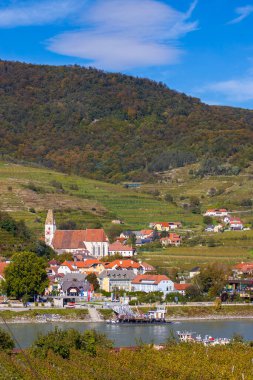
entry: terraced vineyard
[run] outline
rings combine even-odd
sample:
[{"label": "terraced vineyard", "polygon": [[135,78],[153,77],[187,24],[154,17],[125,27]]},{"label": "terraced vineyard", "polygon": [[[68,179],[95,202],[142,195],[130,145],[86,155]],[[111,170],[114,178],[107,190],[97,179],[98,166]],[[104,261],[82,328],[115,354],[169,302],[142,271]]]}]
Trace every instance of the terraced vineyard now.
[{"label": "terraced vineyard", "polygon": [[57,224],[70,219],[76,222],[78,226],[101,225],[106,228],[110,227],[112,219],[120,219],[124,221],[124,228],[146,228],[151,221],[178,220],[188,223],[201,223],[202,218],[170,203],[164,201],[152,195],[144,193],[140,190],[126,189],[121,185],[115,185],[70,175],[55,172],[51,170],[4,163],[0,163],[0,183],[1,199],[0,204],[1,210],[10,212],[17,219],[24,219],[28,226],[38,234],[42,234],[47,208],[53,208],[56,212]]},{"label": "terraced vineyard", "polygon": [[[252,260],[253,236],[253,231],[239,231],[214,234],[203,232],[203,218],[201,214],[192,213],[190,209],[182,207],[181,203],[189,200],[191,196],[199,196],[202,211],[209,206],[222,206],[225,202],[229,203],[233,199],[237,199],[237,204],[242,198],[240,194],[248,198],[252,197],[251,183],[249,177],[239,176],[229,180],[234,182],[232,193],[228,197],[223,193],[213,197],[207,196],[207,190],[211,187],[218,187],[217,179],[206,178],[202,180],[189,178],[186,174],[186,168],[177,171],[175,179],[166,183],[144,184],[139,189],[127,189],[122,185],[116,185],[67,174],[60,173],[46,169],[0,162],[0,189],[1,193],[0,206],[1,210],[7,211],[17,220],[23,219],[38,237],[43,234],[45,217],[48,208],[54,208],[56,215],[57,224],[71,220],[76,223],[77,228],[94,227],[94,228],[102,226],[107,230],[112,226],[111,221],[116,218],[125,221],[121,228],[134,230],[148,227],[149,223],[153,221],[183,221],[183,230],[178,232],[183,235],[196,236],[213,242],[215,246],[200,246],[197,242],[194,247],[184,246],[176,248],[159,249],[154,252],[141,252],[139,257],[158,267],[162,271],[177,268],[188,269],[194,266],[216,261],[220,261],[232,264],[236,262]],[[5,231],[0,231],[1,241],[9,241],[14,239],[16,246],[20,243]],[[249,223],[253,220],[252,208],[247,213],[243,214],[243,220]],[[176,202],[166,202],[162,197],[169,192]],[[246,209],[238,205],[239,214]],[[155,190],[159,191],[159,196],[154,195]],[[225,183],[222,176],[219,183]],[[178,180],[180,176],[182,183]]]},{"label": "terraced vineyard", "polygon": [[180,270],[188,270],[196,266],[200,266],[211,263],[216,262],[224,263],[232,265],[241,261],[253,261],[253,251],[248,247],[208,247],[199,246],[197,247],[182,247],[163,249],[152,252],[144,252],[139,254],[139,258],[146,261],[152,265],[158,268],[160,272],[170,272],[171,268],[176,268]]}]

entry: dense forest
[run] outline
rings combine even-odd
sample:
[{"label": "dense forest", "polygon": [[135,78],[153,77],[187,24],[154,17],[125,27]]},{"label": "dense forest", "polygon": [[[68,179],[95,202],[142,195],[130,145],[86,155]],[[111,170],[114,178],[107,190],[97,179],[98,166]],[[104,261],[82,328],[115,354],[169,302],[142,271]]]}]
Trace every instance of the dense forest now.
[{"label": "dense forest", "polygon": [[144,180],[152,177],[154,172],[181,166],[194,162],[202,162],[202,174],[211,174],[205,163],[212,158],[216,158],[217,171],[236,173],[253,159],[253,111],[228,107],[211,106],[201,103],[199,99],[193,98],[169,89],[164,84],[120,74],[108,73],[91,68],[84,68],[77,66],[49,66],[0,61],[0,135],[1,141],[0,154],[3,159],[32,162],[63,171],[116,182],[129,179]]}]

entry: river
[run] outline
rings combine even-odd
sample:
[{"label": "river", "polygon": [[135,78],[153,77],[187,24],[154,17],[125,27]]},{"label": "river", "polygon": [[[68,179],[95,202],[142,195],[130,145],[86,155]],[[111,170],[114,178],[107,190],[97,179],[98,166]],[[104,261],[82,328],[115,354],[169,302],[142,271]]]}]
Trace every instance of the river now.
[{"label": "river", "polygon": [[[62,329],[74,328],[82,332],[87,329],[93,329],[106,334],[109,339],[113,340],[116,347],[121,346],[132,346],[140,344],[140,342],[147,343],[165,343],[172,331],[185,330],[198,333],[203,336],[207,334],[216,337],[222,337],[231,338],[236,333],[242,335],[245,340],[253,340],[253,319],[251,320],[213,320],[185,321],[162,325],[111,325],[104,323],[60,322],[46,323],[28,323],[8,324],[8,327],[12,332],[20,346],[23,348],[29,347],[40,333],[44,334],[52,330],[57,326]],[[0,325],[6,329],[6,325]]]}]

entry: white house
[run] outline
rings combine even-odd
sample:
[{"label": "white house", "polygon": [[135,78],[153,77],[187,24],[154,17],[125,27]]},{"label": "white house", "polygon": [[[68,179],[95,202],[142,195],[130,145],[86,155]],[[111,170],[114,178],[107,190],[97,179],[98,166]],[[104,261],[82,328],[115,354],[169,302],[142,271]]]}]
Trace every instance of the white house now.
[{"label": "white house", "polygon": [[73,267],[72,264],[72,262],[64,261],[58,268],[58,274],[63,274],[65,275],[71,273],[78,273],[79,271],[78,269]]},{"label": "white house", "polygon": [[224,217],[228,215],[229,214],[227,209],[210,209],[206,211],[204,215],[205,216],[222,217]]},{"label": "white house", "polygon": [[243,223],[240,218],[231,218],[229,222],[230,228],[232,230],[243,230],[244,226]]},{"label": "white house", "polygon": [[117,241],[109,245],[109,256],[112,256],[116,254],[120,254],[123,257],[131,257],[134,255],[135,251],[133,247],[128,245],[123,245],[121,242]]},{"label": "white house", "polygon": [[143,275],[137,275],[132,282],[132,291],[142,291],[147,293],[157,291],[163,292],[164,296],[169,293],[174,291],[174,284],[167,276],[163,275],[157,275],[145,274]]}]

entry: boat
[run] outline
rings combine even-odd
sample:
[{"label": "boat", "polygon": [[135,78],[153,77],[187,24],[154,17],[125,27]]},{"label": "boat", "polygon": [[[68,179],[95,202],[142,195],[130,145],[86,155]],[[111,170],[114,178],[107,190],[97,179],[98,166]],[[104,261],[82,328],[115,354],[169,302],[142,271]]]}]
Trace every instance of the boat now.
[{"label": "boat", "polygon": [[200,334],[197,334],[193,332],[185,331],[177,331],[177,333],[180,342],[198,343],[202,343],[206,346],[225,345],[230,343],[232,341],[228,338],[215,338],[209,335],[205,335],[203,339]]},{"label": "boat", "polygon": [[117,319],[110,319],[105,321],[107,322],[105,323],[110,324],[115,324],[119,323]]},{"label": "boat", "polygon": [[166,311],[164,307],[158,307],[154,310],[152,310],[145,314],[140,312],[137,307],[135,311],[128,306],[130,305],[118,305],[113,307],[113,311],[115,312],[116,316],[116,318],[115,323],[128,324],[162,324],[173,323],[165,319],[165,315]]}]

